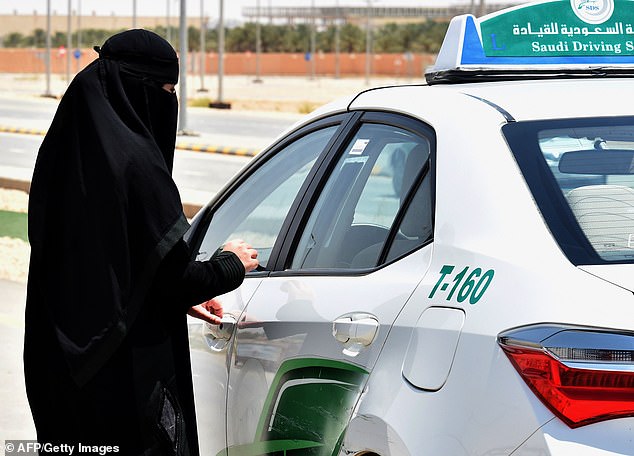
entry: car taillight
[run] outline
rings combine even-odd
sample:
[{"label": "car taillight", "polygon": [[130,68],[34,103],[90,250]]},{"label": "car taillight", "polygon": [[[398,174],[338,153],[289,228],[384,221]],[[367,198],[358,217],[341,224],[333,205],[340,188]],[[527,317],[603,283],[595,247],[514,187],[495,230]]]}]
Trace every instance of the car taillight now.
[{"label": "car taillight", "polygon": [[534,325],[504,332],[498,336],[498,342],[522,378],[546,406],[569,426],[573,428],[600,421],[634,415],[634,333],[557,325]]}]

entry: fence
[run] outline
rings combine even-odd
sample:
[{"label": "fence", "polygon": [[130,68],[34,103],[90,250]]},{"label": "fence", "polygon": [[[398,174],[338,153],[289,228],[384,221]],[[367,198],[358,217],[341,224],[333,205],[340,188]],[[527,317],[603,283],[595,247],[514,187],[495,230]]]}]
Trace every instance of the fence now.
[{"label": "fence", "polygon": [[[422,77],[425,68],[434,63],[435,55],[429,54],[372,54],[371,59],[371,75],[401,77]],[[305,54],[297,53],[261,53],[259,66],[261,75],[286,75],[291,76],[310,75],[312,71],[312,64]],[[0,73],[41,73],[45,71],[45,49],[23,49],[0,49]],[[248,52],[244,53],[224,53],[224,73],[228,75],[256,75],[256,53]],[[339,75],[344,76],[364,76],[366,69],[366,53],[339,53]],[[336,75],[337,58],[335,53],[318,53],[314,56],[315,75]],[[51,72],[57,74],[66,74],[66,50],[54,49],[51,52]],[[95,59],[97,55],[92,49],[83,49],[78,59],[71,55],[71,71],[75,73]],[[205,74],[216,74],[218,66],[218,53],[206,53],[205,66]],[[198,73],[199,55],[195,53],[189,53],[190,71]]]}]

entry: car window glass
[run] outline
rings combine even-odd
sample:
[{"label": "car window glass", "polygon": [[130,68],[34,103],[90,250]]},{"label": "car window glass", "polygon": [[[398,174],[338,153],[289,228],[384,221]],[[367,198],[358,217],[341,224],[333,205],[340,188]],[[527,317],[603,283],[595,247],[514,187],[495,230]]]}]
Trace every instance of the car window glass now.
[{"label": "car window glass", "polygon": [[614,263],[634,263],[634,170],[634,118],[630,116],[612,116],[515,122],[504,125],[502,130],[543,217],[555,239],[566,256],[574,265],[594,265]]},{"label": "car window glass", "polygon": [[243,239],[258,249],[260,266],[266,268],[270,253],[290,208],[300,189],[316,160],[338,127],[332,126],[308,134],[287,146],[255,171],[215,212],[199,249],[198,260],[207,259],[221,246],[230,239]]},{"label": "car window glass", "polygon": [[599,126],[601,125],[542,130],[538,134],[538,143],[545,160],[582,231],[597,254],[605,261],[621,261],[634,259],[634,218],[631,214],[634,210],[634,129],[632,125],[619,126],[613,125]]},{"label": "car window glass", "polygon": [[305,228],[291,264],[291,269],[354,269],[375,267],[399,213],[429,157],[430,147],[427,139],[397,127],[377,124],[364,124],[345,148],[322,191]]}]

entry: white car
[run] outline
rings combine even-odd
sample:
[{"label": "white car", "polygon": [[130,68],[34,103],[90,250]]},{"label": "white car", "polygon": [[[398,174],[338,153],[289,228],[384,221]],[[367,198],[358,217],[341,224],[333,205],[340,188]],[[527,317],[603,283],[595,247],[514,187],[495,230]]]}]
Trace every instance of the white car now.
[{"label": "white car", "polygon": [[634,7],[627,0],[572,1],[534,3],[478,19],[464,15],[453,20],[428,84],[375,88],[318,109],[257,157],[195,218],[188,240],[203,260],[230,238],[248,239],[260,252],[261,269],[249,274],[240,289],[221,297],[226,313],[219,328],[190,321],[190,340],[201,454],[213,456],[278,455],[362,456],[415,455],[634,455],[634,80]]}]

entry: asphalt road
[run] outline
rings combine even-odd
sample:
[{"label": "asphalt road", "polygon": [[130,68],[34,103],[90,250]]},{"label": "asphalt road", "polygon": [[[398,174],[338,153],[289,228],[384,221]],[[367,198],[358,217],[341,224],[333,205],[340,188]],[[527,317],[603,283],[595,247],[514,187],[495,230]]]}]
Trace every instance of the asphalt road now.
[{"label": "asphalt road", "polygon": [[0,166],[5,166],[19,168],[25,168],[32,169],[34,164],[38,149],[42,141],[43,137],[30,135],[23,135],[7,133],[0,133]]},{"label": "asphalt road", "polygon": [[[189,107],[187,111],[187,120],[186,129],[205,135],[212,135],[224,138],[229,136],[242,139],[245,144],[216,144],[240,147],[250,147],[254,143],[265,145],[301,117],[297,114],[287,113],[270,113],[246,112],[227,110],[216,110],[205,108],[195,108]],[[57,100],[33,97],[0,97],[0,125],[6,125],[27,128],[37,128],[46,129],[50,124],[58,104]],[[195,137],[188,140],[195,142]]]},{"label": "asphalt road", "polygon": [[[212,144],[218,146],[253,148],[261,149],[267,146],[280,134],[297,120],[301,116],[287,113],[262,113],[231,111],[219,111],[200,108],[191,108],[188,112],[188,129],[197,132],[201,136],[179,136],[177,142]],[[236,173],[251,159],[248,158],[177,150],[175,155],[174,176],[184,202],[200,204],[204,204]],[[42,141],[43,136],[8,133],[0,133],[0,177],[12,177],[27,180],[32,173],[38,149]],[[0,125],[45,130],[52,120],[57,104],[56,100],[21,98],[0,98]]]},{"label": "asphalt road", "polygon": [[57,100],[41,98],[30,98],[0,97],[0,123],[4,124],[7,123],[13,126],[30,128],[35,125],[48,125],[52,119],[57,105]]}]

